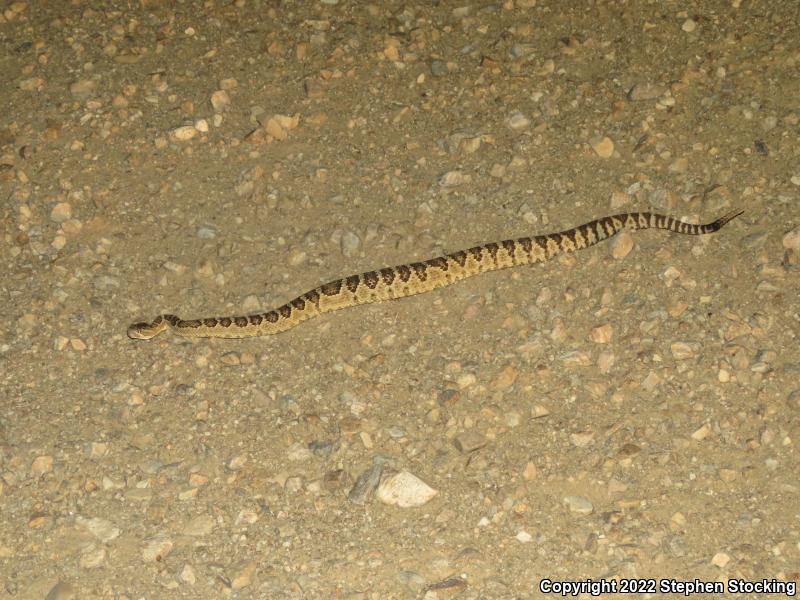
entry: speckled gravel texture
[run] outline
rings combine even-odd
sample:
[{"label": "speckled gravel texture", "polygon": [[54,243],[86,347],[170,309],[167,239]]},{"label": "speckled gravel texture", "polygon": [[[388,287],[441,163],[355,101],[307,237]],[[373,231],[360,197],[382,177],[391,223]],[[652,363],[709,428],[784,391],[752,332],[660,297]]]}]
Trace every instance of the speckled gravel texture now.
[{"label": "speckled gravel texture", "polygon": [[[511,0],[500,2],[221,1],[29,2],[1,3],[0,277],[0,598],[345,598],[540,598],[539,580],[658,578],[710,581],[800,579],[800,104],[800,27],[794,2],[753,0],[689,2]],[[170,311],[187,318],[265,311],[327,280],[506,238],[558,231],[616,211],[653,210],[704,223],[738,207],[747,212],[713,236],[694,238],[661,231],[640,232],[534,267],[489,273],[430,294],[328,314],[273,338],[190,341],[166,334],[147,342],[127,339],[126,325]]]}]

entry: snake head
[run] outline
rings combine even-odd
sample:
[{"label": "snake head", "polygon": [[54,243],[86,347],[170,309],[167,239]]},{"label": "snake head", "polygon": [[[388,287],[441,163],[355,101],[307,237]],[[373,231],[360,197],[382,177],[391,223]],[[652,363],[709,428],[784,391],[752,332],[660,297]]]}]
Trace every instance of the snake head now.
[{"label": "snake head", "polygon": [[165,331],[168,327],[168,321],[172,320],[179,321],[178,317],[171,315],[160,315],[151,323],[141,322],[130,325],[127,330],[128,337],[132,339],[148,340]]}]

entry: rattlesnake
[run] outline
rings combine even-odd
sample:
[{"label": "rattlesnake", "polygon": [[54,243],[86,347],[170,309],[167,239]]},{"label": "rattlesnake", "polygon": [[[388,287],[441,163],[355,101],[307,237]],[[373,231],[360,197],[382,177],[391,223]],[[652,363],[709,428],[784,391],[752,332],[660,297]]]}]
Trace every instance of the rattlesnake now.
[{"label": "rattlesnake", "polygon": [[547,261],[559,253],[571,252],[591,246],[612,236],[623,229],[633,230],[655,228],[691,235],[701,235],[715,232],[744,211],[733,211],[708,224],[690,224],[669,216],[644,212],[623,213],[598,219],[562,232],[490,243],[427,260],[367,272],[335,280],[310,290],[276,309],[248,316],[216,317],[188,320],[169,314],[159,315],[151,323],[133,323],[126,332],[131,339],[149,339],[168,329],[183,337],[241,338],[279,333],[321,314],[348,307],[410,296],[440,288],[477,274],[510,267]]}]

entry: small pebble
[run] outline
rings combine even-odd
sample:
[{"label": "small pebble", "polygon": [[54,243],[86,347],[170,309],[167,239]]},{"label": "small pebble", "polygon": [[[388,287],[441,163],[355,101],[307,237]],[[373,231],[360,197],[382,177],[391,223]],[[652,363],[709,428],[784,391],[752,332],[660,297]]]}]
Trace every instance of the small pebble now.
[{"label": "small pebble", "polygon": [[701,441],[708,437],[711,433],[710,427],[706,424],[696,430],[691,434],[691,438],[697,441]]},{"label": "small pebble", "polygon": [[[59,581],[56,585],[51,588],[43,600],[75,600],[77,597],[77,593],[74,587],[67,582]],[[12,593],[7,584],[6,591],[10,594]]]},{"label": "small pebble", "polygon": [[446,188],[451,187],[455,187],[463,184],[468,181],[468,177],[464,175],[461,171],[455,170],[453,171],[449,171],[440,176],[439,181],[439,185]]},{"label": "small pebble", "polygon": [[604,373],[608,373],[613,366],[616,360],[616,357],[613,351],[609,350],[603,350],[598,356],[596,363],[599,369]]},{"label": "small pebble", "polygon": [[98,459],[104,457],[108,454],[109,450],[109,444],[105,442],[91,442],[87,445],[86,450],[89,458],[94,459]]},{"label": "small pebble", "polygon": [[227,468],[232,471],[236,471],[240,470],[244,467],[247,462],[247,455],[240,454],[231,458],[227,464]]},{"label": "small pebble", "polygon": [[342,254],[346,257],[351,257],[355,256],[361,246],[361,240],[358,235],[351,231],[346,231],[341,235],[340,245]]},{"label": "small pebble", "polygon": [[230,366],[236,366],[241,364],[241,360],[238,352],[231,351],[223,354],[220,358],[220,362],[225,365]]},{"label": "small pebble", "polygon": [[164,534],[158,534],[145,540],[144,546],[142,550],[142,556],[145,562],[154,562],[163,560],[171,551],[173,547],[173,543],[171,539]]},{"label": "small pebble", "polygon": [[288,139],[288,131],[283,127],[280,124],[276,119],[270,118],[266,123],[264,127],[267,134],[273,139],[279,141],[283,141]]},{"label": "small pebble", "polygon": [[453,441],[454,446],[461,452],[464,453],[472,452],[485,446],[488,442],[485,436],[474,430],[468,430],[456,436]]},{"label": "small pebble", "polygon": [[380,483],[381,478],[384,466],[383,462],[378,461],[360,475],[353,486],[348,495],[348,500],[355,504],[365,504],[372,496]]},{"label": "small pebble", "polygon": [[669,304],[667,308],[667,312],[671,317],[676,318],[680,317],[688,308],[689,304],[683,301],[676,301]]},{"label": "small pebble", "polygon": [[229,107],[230,103],[230,97],[227,91],[223,90],[218,90],[212,93],[210,101],[214,110],[217,112],[221,112],[225,110]]},{"label": "small pebble", "polygon": [[537,469],[535,465],[531,460],[526,465],[522,473],[523,478],[527,481],[531,481],[537,477]]},{"label": "small pebble", "polygon": [[647,376],[643,379],[641,384],[643,388],[649,392],[651,392],[661,383],[661,379],[654,371],[650,371]]},{"label": "small pebble", "polygon": [[92,543],[84,547],[79,558],[78,564],[80,568],[87,569],[100,568],[105,562],[107,553],[105,548]]},{"label": "small pebble", "polygon": [[437,77],[441,77],[446,75],[450,72],[446,62],[436,59],[431,62],[430,68],[432,74]]},{"label": "small pebble", "polygon": [[288,256],[287,261],[290,266],[296,267],[301,265],[305,263],[307,259],[307,254],[305,250],[295,248],[290,251]]},{"label": "small pebble", "polygon": [[71,84],[69,89],[71,94],[78,99],[85,99],[89,97],[96,88],[96,82],[88,79],[84,79],[75,82]]},{"label": "small pebble", "polygon": [[76,524],[86,529],[101,542],[105,544],[117,538],[121,533],[120,529],[114,526],[112,522],[104,518],[96,517],[88,519],[78,516],[76,519]]},{"label": "small pebble", "polygon": [[453,577],[427,586],[424,600],[440,600],[440,599],[460,596],[467,588],[467,582],[458,577]]},{"label": "small pebble", "polygon": [[169,135],[174,139],[180,141],[187,141],[195,137],[199,133],[197,129],[192,125],[188,125],[186,126],[182,126],[172,130]]},{"label": "small pebble", "polygon": [[251,585],[254,577],[257,571],[257,561],[250,561],[236,570],[236,571],[231,578],[231,588],[234,590],[239,590]]},{"label": "small pebble", "polygon": [[184,527],[182,533],[189,536],[199,537],[207,535],[213,531],[215,524],[214,519],[209,515],[198,515],[189,521]]},{"label": "small pebble", "polygon": [[440,406],[445,407],[449,407],[453,406],[458,403],[461,398],[460,392],[458,390],[450,389],[446,389],[439,392],[438,397],[438,402]]},{"label": "small pebble", "polygon": [[298,127],[300,120],[299,115],[290,116],[277,114],[268,119],[264,127],[267,134],[277,141],[283,141],[288,139],[288,132]]},{"label": "small pebble", "polygon": [[195,572],[193,568],[189,563],[184,564],[179,573],[178,576],[181,581],[189,585],[194,585],[196,582],[196,576]]},{"label": "small pebble", "polygon": [[663,85],[645,82],[633,86],[628,93],[628,98],[633,101],[639,101],[656,99],[664,94],[666,89]]},{"label": "small pebble", "polygon": [[720,568],[720,569],[724,569],[730,561],[730,556],[723,552],[719,552],[712,557],[712,564]]},{"label": "small pebble", "polygon": [[570,434],[570,442],[577,447],[582,448],[587,447],[593,444],[595,436],[593,432],[578,432]]},{"label": "small pebble", "polygon": [[800,252],[800,226],[794,228],[784,235],[782,239],[782,244],[784,248]]},{"label": "small pebble", "polygon": [[593,513],[594,507],[591,501],[584,497],[571,495],[563,498],[563,502],[571,512],[581,515],[587,515]]},{"label": "small pebble", "polygon": [[610,245],[610,253],[613,258],[619,260],[625,258],[630,253],[634,246],[634,240],[632,235],[626,231],[622,231],[612,238]]},{"label": "small pebble", "polygon": [[605,344],[610,342],[613,337],[613,327],[609,324],[604,324],[591,329],[589,336],[592,341],[598,344]]},{"label": "small pebble", "polygon": [[503,369],[497,377],[492,381],[491,385],[492,389],[504,391],[512,387],[518,376],[518,369],[511,364]]},{"label": "small pebble", "polygon": [[51,211],[50,215],[50,219],[55,222],[61,223],[70,219],[72,214],[71,209],[70,203],[64,202],[60,202],[55,205]]},{"label": "small pebble", "polygon": [[796,389],[787,394],[786,401],[790,408],[800,411],[800,389]]},{"label": "small pebble", "polygon": [[522,130],[528,128],[530,124],[530,120],[521,113],[519,112],[515,112],[511,115],[510,115],[506,121],[507,125],[513,130],[517,131]]},{"label": "small pebble", "polygon": [[34,459],[31,465],[31,472],[38,476],[52,472],[53,468],[54,460],[51,455],[41,455]]},{"label": "small pebble", "polygon": [[457,377],[456,382],[460,389],[464,389],[469,387],[475,384],[478,378],[472,373],[463,373]]},{"label": "small pebble", "polygon": [[376,497],[386,505],[395,505],[401,508],[415,507],[423,505],[432,499],[438,492],[416,476],[407,471],[400,471],[382,480],[376,492]]},{"label": "small pebble", "polygon": [[548,416],[551,412],[543,405],[539,404],[535,404],[531,410],[531,418],[542,418]]},{"label": "small pebble", "polygon": [[684,157],[681,157],[676,159],[669,165],[668,170],[673,173],[686,173],[688,169],[689,163],[688,159]]},{"label": "small pebble", "polygon": [[684,342],[675,342],[670,345],[670,349],[672,356],[676,359],[681,360],[693,357],[698,349],[698,345]]},{"label": "small pebble", "polygon": [[614,143],[609,137],[599,136],[589,140],[589,144],[598,156],[602,158],[610,158],[614,152]]}]

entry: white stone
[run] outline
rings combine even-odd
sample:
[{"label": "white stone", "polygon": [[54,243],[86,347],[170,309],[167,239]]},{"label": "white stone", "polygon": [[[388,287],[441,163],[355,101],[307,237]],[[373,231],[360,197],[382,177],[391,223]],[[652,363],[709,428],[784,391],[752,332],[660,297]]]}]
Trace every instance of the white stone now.
[{"label": "white stone", "polygon": [[581,515],[587,515],[593,513],[594,507],[591,501],[584,497],[578,496],[567,496],[563,498],[564,504],[568,507],[571,512]]},{"label": "white stone", "polygon": [[509,116],[506,121],[507,125],[513,130],[517,131],[522,130],[528,128],[530,124],[530,120],[526,117],[520,112],[516,111]]},{"label": "white stone", "polygon": [[115,527],[111,521],[99,517],[89,518],[89,519],[79,516],[76,519],[76,524],[86,529],[101,542],[107,543],[113,540],[119,536],[121,532],[119,528]]},{"label": "white stone", "polygon": [[438,492],[416,476],[407,471],[401,471],[383,479],[376,490],[376,496],[383,503],[389,505],[395,505],[402,508],[421,506],[433,498]]},{"label": "white stone", "polygon": [[192,125],[188,125],[173,129],[170,133],[171,137],[176,140],[181,141],[187,141],[195,137],[199,133],[197,129]]},{"label": "white stone", "polygon": [[519,533],[515,536],[518,541],[522,543],[527,543],[531,542],[533,538],[532,538],[531,534],[523,530],[524,531],[517,532]]},{"label": "white stone", "polygon": [[218,90],[213,92],[210,99],[213,109],[217,112],[221,112],[227,109],[230,104],[230,97],[227,91],[223,90]]},{"label": "white stone", "polygon": [[142,557],[147,562],[154,562],[162,560],[170,553],[173,547],[173,541],[164,534],[158,534],[145,540],[145,544],[142,550]]}]

